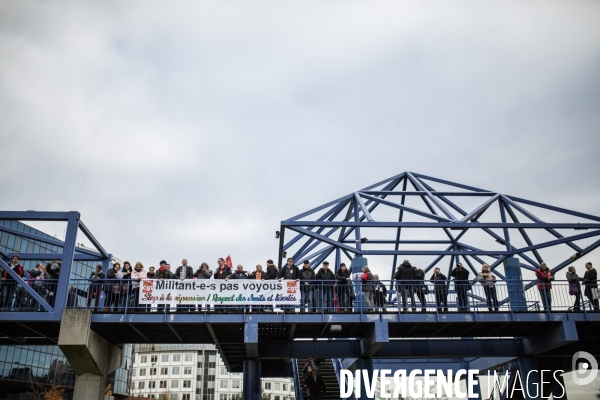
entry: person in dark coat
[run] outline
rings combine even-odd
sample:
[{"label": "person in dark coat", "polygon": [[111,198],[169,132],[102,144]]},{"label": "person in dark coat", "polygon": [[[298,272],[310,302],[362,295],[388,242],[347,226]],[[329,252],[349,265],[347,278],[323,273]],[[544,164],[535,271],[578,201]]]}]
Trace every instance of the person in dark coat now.
[{"label": "person in dark coat", "polygon": [[385,299],[387,294],[387,290],[385,286],[379,279],[379,275],[374,275],[374,280],[373,284],[374,288],[374,301],[375,311],[385,312]]},{"label": "person in dark coat", "polygon": [[448,290],[447,282],[447,278],[442,272],[441,274],[440,268],[435,268],[430,280],[434,285],[435,296],[436,300],[436,304],[438,312],[448,312],[447,300]]},{"label": "person in dark coat", "polygon": [[322,394],[326,394],[326,388],[325,383],[322,377],[318,372],[318,368],[313,368],[310,375],[305,380],[305,387],[307,387],[309,391],[310,395],[309,400],[322,400]]},{"label": "person in dark coat", "polygon": [[352,290],[351,281],[351,275],[345,264],[341,263],[339,268],[336,274],[337,284],[337,288],[338,302],[340,309],[344,312],[348,312],[350,305],[350,290]]},{"label": "person in dark coat", "polygon": [[[176,279],[184,280],[187,279],[194,279],[194,272],[192,267],[188,265],[188,261],[185,257],[182,261],[182,265],[177,268],[174,275]],[[194,309],[194,305],[187,304],[185,305],[177,304],[177,312],[186,312],[184,311],[190,312]]]},{"label": "person in dark coat", "polygon": [[586,296],[589,301],[593,306],[593,310],[596,312],[600,311],[599,304],[599,300],[596,298],[594,298],[594,292],[598,290],[597,277],[597,272],[593,267],[591,261],[585,264],[586,271],[582,279],[584,287],[584,292]]},{"label": "person in dark coat", "polygon": [[461,263],[457,263],[455,268],[452,270],[451,275],[454,279],[454,283],[457,293],[458,311],[468,311],[468,302],[467,293],[470,289],[469,275],[469,271],[463,267]]},{"label": "person in dark coat", "polygon": [[103,267],[102,264],[98,264],[95,269],[91,274],[89,279],[90,283],[87,300],[87,306],[89,309],[93,298],[95,298],[95,302],[94,311],[98,311],[98,308],[102,290],[104,281],[106,277],[102,270]]},{"label": "person in dark coat", "polygon": [[[162,260],[159,265],[159,270],[155,274],[155,279],[165,280],[174,279],[174,274],[170,271],[168,263],[164,260]],[[157,312],[170,312],[170,304],[157,304]]]},{"label": "person in dark coat", "polygon": [[333,312],[333,283],[335,280],[335,274],[329,268],[329,262],[324,261],[321,269],[317,272],[316,277],[317,282],[318,280],[319,289],[318,300],[321,311],[326,312]]},{"label": "person in dark coat", "polygon": [[415,288],[415,269],[408,260],[404,260],[397,269],[394,278],[397,282],[397,297],[399,302],[400,298],[398,294],[401,295],[403,311],[407,312],[407,296],[410,296],[412,312],[416,312],[416,308],[414,296]]},{"label": "person in dark coat", "polygon": [[[46,268],[47,273],[50,275],[50,282],[47,283],[48,297],[48,302],[52,307],[54,304],[55,294],[60,274],[61,265],[61,261],[55,260],[56,261],[51,261],[47,263]],[[53,264],[55,266],[53,269]]]},{"label": "person in dark coat", "polygon": [[266,280],[272,280],[277,279],[278,274],[278,270],[277,266],[272,262],[274,261],[270,259],[266,261],[266,269],[265,274],[263,279]]},{"label": "person in dark coat", "polygon": [[107,271],[107,280],[104,286],[105,298],[104,307],[103,311],[113,311],[118,312],[121,299],[121,280],[123,276],[122,272],[120,272],[121,266],[118,262],[113,265],[113,267]]},{"label": "person in dark coat", "polygon": [[421,268],[417,269],[415,266],[415,278],[416,282],[414,286],[416,297],[420,300],[421,306],[421,311],[426,312],[427,303],[426,300],[426,294],[428,293],[428,289],[424,281],[425,273]]},{"label": "person in dark coat", "polygon": [[203,262],[198,269],[193,275],[196,279],[209,279],[212,277],[213,273],[209,266],[206,262]]},{"label": "person in dark coat", "polygon": [[315,273],[310,264],[308,260],[304,260],[303,267],[300,271],[300,282],[301,302],[300,313],[304,312],[304,307],[306,306],[309,312],[312,311],[317,311],[316,308],[317,304],[314,301],[314,288],[311,281],[314,281],[315,277]]},{"label": "person in dark coat", "polygon": [[[292,258],[287,258],[287,264],[280,269],[278,273],[278,280],[281,281],[282,279],[287,280],[294,280],[299,281],[300,277],[300,272],[298,267],[294,265],[294,262]],[[281,307],[286,313],[293,312],[294,306],[290,305],[285,305]]]},{"label": "person in dark coat", "polygon": [[[230,279],[248,279],[248,275],[243,269],[243,265],[239,264],[239,266],[238,264],[235,272],[234,272],[226,278],[226,281]],[[243,307],[237,307],[235,305],[232,311],[237,312],[243,312],[249,310],[249,306],[248,308],[241,306]]]},{"label": "person in dark coat", "polygon": [[552,301],[551,291],[552,287],[551,281],[555,279],[551,270],[547,266],[546,262],[542,262],[539,269],[537,269],[535,273],[537,278],[537,287],[539,291],[543,306],[544,306],[544,311],[551,311]]}]

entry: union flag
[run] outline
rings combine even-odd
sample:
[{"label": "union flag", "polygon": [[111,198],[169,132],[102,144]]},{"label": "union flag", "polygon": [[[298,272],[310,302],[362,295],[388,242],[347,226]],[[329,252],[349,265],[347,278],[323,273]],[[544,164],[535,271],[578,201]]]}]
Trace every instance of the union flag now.
[{"label": "union flag", "polygon": [[228,255],[225,261],[226,265],[230,267],[231,268],[233,268],[232,260],[230,256],[231,255]]}]

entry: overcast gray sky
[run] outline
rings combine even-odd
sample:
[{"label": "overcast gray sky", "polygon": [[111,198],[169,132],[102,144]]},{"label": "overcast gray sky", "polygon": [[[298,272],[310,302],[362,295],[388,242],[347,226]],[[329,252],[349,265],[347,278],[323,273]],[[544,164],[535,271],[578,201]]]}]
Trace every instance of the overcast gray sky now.
[{"label": "overcast gray sky", "polygon": [[205,260],[213,266],[217,258],[231,253],[234,262],[252,266],[278,254],[274,233],[280,221],[380,180],[408,170],[600,215],[598,169],[600,162],[600,2],[461,3],[457,2],[261,2],[120,2],[0,1],[0,131],[4,162],[0,177],[4,192],[0,204],[4,210],[76,210],[105,247],[120,258],[155,266],[161,258],[177,264],[185,255],[195,267]]},{"label": "overcast gray sky", "polygon": [[186,256],[194,266],[231,253],[234,262],[250,266],[278,255],[274,233],[280,221],[368,185],[407,170],[599,215],[600,175],[600,2],[356,2],[352,1],[304,2],[114,2],[0,1],[0,137],[3,157],[1,210],[76,210],[105,247],[120,258],[155,265],[163,258],[176,265]]}]

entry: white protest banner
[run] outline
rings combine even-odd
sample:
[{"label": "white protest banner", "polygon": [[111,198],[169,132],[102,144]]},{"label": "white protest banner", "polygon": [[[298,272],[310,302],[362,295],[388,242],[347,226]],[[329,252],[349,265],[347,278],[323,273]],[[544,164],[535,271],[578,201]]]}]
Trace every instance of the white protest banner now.
[{"label": "white protest banner", "polygon": [[298,305],[300,301],[298,294],[298,283],[294,280],[284,280],[280,282],[276,280],[263,281],[253,280],[188,280],[149,280],[142,281],[142,289],[139,293],[139,304],[146,304],[216,305]]}]

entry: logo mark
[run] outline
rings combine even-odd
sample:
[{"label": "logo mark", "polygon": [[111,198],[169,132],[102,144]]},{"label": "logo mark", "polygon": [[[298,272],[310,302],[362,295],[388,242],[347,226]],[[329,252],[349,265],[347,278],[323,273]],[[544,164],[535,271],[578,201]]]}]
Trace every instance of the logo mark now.
[{"label": "logo mark", "polygon": [[591,354],[580,350],[579,352],[575,353],[572,359],[572,378],[575,384],[580,385],[586,385],[592,383],[596,379],[598,370],[598,365],[595,357]]},{"label": "logo mark", "polygon": [[287,284],[287,293],[290,294],[295,294],[297,291],[297,282],[295,281],[288,281]]},{"label": "logo mark", "polygon": [[153,286],[153,282],[150,280],[146,280],[144,281],[143,282],[143,290],[142,288],[143,293],[152,293]]}]

